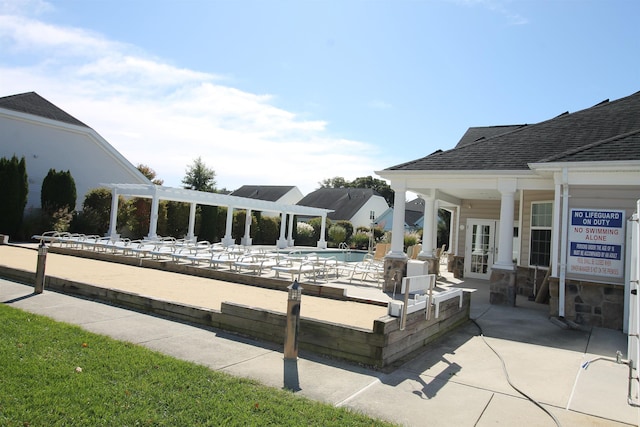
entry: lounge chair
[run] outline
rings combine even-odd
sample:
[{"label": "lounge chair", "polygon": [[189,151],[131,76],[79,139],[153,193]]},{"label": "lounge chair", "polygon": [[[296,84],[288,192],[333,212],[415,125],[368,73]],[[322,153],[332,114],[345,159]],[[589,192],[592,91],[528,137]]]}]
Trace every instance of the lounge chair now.
[{"label": "lounge chair", "polygon": [[271,267],[271,270],[275,272],[275,277],[279,278],[281,273],[292,275],[291,276],[292,281],[297,278],[298,281],[301,281],[302,276],[311,277],[315,283],[316,279],[316,266],[315,264],[316,260],[304,258],[297,259],[285,258],[278,264]]}]

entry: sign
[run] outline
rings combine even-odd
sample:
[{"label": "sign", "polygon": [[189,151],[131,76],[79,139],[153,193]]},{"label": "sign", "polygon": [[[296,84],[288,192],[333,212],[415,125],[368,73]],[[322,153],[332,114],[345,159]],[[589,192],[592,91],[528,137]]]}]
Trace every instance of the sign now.
[{"label": "sign", "polygon": [[625,211],[619,210],[571,209],[571,219],[569,233],[568,273],[581,274],[617,278],[622,278],[624,273],[624,264],[623,266],[625,235],[624,229],[625,223]]}]

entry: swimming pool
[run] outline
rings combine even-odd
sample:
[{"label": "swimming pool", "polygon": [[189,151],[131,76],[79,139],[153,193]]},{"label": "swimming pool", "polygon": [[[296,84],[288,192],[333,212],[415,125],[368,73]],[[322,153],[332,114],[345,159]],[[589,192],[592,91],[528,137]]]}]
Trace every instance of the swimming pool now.
[{"label": "swimming pool", "polygon": [[301,257],[312,253],[316,254],[320,257],[326,258],[331,257],[335,257],[336,260],[344,262],[358,262],[362,261],[368,252],[361,250],[355,250],[331,248],[327,249],[311,248],[300,248],[290,252],[293,257],[299,253]]}]

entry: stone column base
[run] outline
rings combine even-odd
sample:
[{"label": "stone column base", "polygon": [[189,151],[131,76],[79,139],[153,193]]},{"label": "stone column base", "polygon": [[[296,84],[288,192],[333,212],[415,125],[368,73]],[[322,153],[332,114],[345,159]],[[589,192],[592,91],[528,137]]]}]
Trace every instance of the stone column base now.
[{"label": "stone column base", "polygon": [[384,277],[383,292],[394,292],[398,293],[401,291],[402,283],[402,278],[406,276],[406,269],[408,258],[384,258]]},{"label": "stone column base", "polygon": [[440,265],[439,263],[439,259],[431,256],[429,257],[422,257],[418,256],[418,260],[427,262],[428,266],[428,273],[430,274],[434,274],[439,277],[439,269]]},{"label": "stone column base", "polygon": [[491,273],[490,282],[490,304],[512,306],[516,305],[516,270],[506,270],[493,268]]},{"label": "stone column base", "polygon": [[452,270],[453,268],[453,274],[454,278],[461,279],[464,277],[464,257],[460,256],[454,256]]}]

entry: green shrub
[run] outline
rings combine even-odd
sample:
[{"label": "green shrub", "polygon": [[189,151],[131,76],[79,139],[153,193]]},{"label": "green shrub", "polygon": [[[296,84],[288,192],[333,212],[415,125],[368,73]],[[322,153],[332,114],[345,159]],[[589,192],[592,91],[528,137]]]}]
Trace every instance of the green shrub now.
[{"label": "green shrub", "polygon": [[10,160],[5,158],[0,158],[0,200],[0,233],[7,235],[14,236],[19,234],[27,201],[28,189],[28,180],[26,170],[25,158],[23,156],[20,160],[14,155]]},{"label": "green shrub", "polygon": [[345,239],[342,241],[349,241],[349,240],[353,234],[354,230],[353,226],[351,222],[346,220],[340,220],[335,222],[336,225],[340,225],[341,226],[345,229],[345,234],[346,232]]},{"label": "green shrub", "polygon": [[188,203],[172,201],[167,202],[167,224],[166,235],[178,238],[184,237],[188,232],[189,217],[190,211],[190,206]]},{"label": "green shrub", "polygon": [[41,206],[44,212],[51,216],[58,211],[65,209],[70,212],[75,210],[76,200],[76,189],[75,182],[69,171],[57,171],[51,168],[42,183],[41,192]]},{"label": "green shrub", "polygon": [[328,231],[329,237],[329,241],[333,246],[337,246],[341,243],[347,241],[347,233],[345,228],[341,225],[335,224],[330,227]]},{"label": "green shrub", "polygon": [[[316,242],[320,240],[320,236],[322,223],[322,217],[314,217],[308,221],[308,224],[312,226],[314,230],[313,240]],[[328,240],[328,231],[332,224],[330,219],[326,218],[325,225],[325,232],[324,241]]]},{"label": "green shrub", "polygon": [[275,217],[267,216],[260,216],[257,229],[258,228],[254,242],[254,244],[262,244],[271,245],[275,244],[279,236],[280,223],[279,218]]},{"label": "green shrub", "polygon": [[197,215],[196,225],[197,235],[199,240],[205,240],[211,242],[216,242],[220,241],[219,223],[218,221],[219,211],[218,206],[202,205],[199,210],[199,215]]},{"label": "green shrub", "polygon": [[416,245],[420,241],[419,236],[417,233],[405,233],[404,236],[404,251],[406,252],[407,248],[410,246]]},{"label": "green shrub", "polygon": [[357,249],[368,249],[369,245],[370,237],[369,233],[366,233],[362,231],[358,231],[352,236],[351,241],[351,246]]},{"label": "green shrub", "polygon": [[303,222],[297,222],[296,227],[297,232],[297,236],[295,240],[297,246],[298,245],[311,246],[315,246],[317,239],[314,238],[315,231],[313,226],[307,223]]},{"label": "green shrub", "polygon": [[87,234],[93,234],[102,235],[106,234],[109,228],[111,204],[112,192],[106,188],[97,188],[89,191],[85,196],[83,204],[83,208],[81,212],[75,214],[70,225],[70,231]]}]

